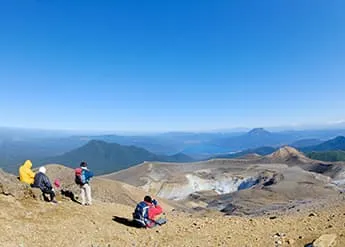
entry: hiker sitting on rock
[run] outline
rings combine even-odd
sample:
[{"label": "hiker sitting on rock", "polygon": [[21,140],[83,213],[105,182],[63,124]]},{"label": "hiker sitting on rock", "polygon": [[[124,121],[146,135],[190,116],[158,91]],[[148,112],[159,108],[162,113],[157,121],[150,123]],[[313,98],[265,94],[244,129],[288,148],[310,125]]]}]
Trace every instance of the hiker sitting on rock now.
[{"label": "hiker sitting on rock", "polygon": [[144,227],[151,228],[155,226],[165,224],[167,220],[162,218],[158,219],[154,219],[157,218],[155,217],[161,214],[163,210],[162,208],[154,198],[154,200],[149,196],[145,196],[144,201],[138,203],[133,214],[133,221],[137,227]]},{"label": "hiker sitting on rock", "polygon": [[[58,203],[57,202],[55,199],[55,193],[53,188],[49,180],[49,179],[45,173],[46,173],[46,168],[44,167],[40,167],[39,170],[39,172],[35,175],[34,182],[32,186],[32,187],[36,188],[40,188],[42,192],[45,199],[46,200],[54,203]],[[49,194],[50,198],[48,199],[45,194]]]},{"label": "hiker sitting on rock", "polygon": [[31,170],[32,166],[32,162],[30,160],[26,160],[23,165],[19,168],[19,175],[20,181],[26,183],[30,185],[33,184],[35,175],[35,173]]}]

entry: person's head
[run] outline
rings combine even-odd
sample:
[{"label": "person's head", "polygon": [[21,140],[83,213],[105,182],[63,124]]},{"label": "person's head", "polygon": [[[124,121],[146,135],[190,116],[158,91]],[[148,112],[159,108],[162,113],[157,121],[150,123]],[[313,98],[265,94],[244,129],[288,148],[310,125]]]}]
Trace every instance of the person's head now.
[{"label": "person's head", "polygon": [[39,172],[43,173],[44,175],[46,172],[46,168],[43,166],[39,168]]},{"label": "person's head", "polygon": [[147,195],[147,196],[144,197],[144,201],[148,203],[152,203],[152,198],[151,197]]},{"label": "person's head", "polygon": [[31,169],[32,167],[32,162],[30,160],[26,160],[23,165],[25,167]]},{"label": "person's head", "polygon": [[82,161],[80,165],[80,167],[87,167],[87,163],[84,161]]}]

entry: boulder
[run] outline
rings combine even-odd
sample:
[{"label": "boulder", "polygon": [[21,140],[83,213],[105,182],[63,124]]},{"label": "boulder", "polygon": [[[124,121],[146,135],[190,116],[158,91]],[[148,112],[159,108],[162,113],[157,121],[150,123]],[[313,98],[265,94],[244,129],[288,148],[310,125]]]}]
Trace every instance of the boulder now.
[{"label": "boulder", "polygon": [[31,188],[32,194],[33,194],[33,198],[37,200],[44,200],[44,199],[41,189],[37,188]]},{"label": "boulder", "polygon": [[15,176],[11,174],[6,173],[2,170],[0,168],[0,194],[2,194],[8,196],[12,196],[16,198],[17,199],[23,199],[27,197],[32,197],[32,192],[29,185],[26,184],[19,181],[19,179]]},{"label": "boulder", "polygon": [[335,234],[325,234],[321,236],[318,239],[313,242],[313,247],[331,247],[335,246],[336,242],[337,235]]}]

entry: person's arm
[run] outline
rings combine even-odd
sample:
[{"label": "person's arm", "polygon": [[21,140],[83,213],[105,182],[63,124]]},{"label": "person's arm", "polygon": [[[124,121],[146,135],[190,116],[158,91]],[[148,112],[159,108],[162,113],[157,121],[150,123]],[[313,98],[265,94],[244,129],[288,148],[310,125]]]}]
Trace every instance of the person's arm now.
[{"label": "person's arm", "polygon": [[33,179],[34,179],[35,175],[35,173],[30,169],[29,168],[27,172],[29,177]]},{"label": "person's arm", "polygon": [[161,206],[157,205],[155,206],[153,206],[149,208],[148,213],[148,217],[150,220],[154,220],[154,219],[157,215],[161,214],[163,210]]},{"label": "person's arm", "polygon": [[53,189],[52,188],[52,186],[50,182],[48,177],[45,175],[44,176],[44,182],[43,180],[45,187],[49,190]]}]

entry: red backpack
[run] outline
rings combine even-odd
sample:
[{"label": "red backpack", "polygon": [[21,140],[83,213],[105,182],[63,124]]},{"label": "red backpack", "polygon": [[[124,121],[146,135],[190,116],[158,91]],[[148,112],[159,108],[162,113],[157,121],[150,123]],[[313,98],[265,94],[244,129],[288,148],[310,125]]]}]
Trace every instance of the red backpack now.
[{"label": "red backpack", "polygon": [[75,183],[79,185],[83,185],[84,183],[83,184],[82,173],[82,168],[76,168],[75,171]]}]

